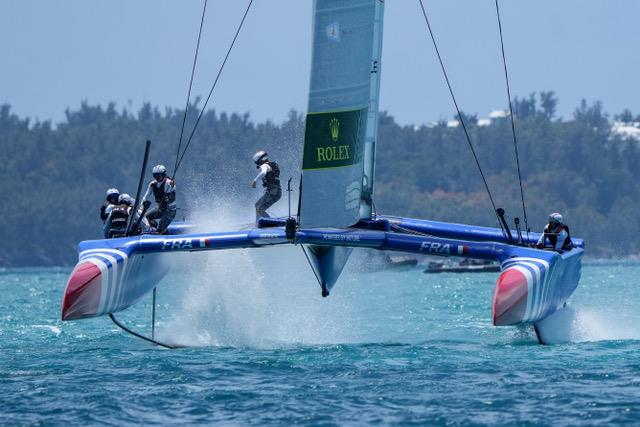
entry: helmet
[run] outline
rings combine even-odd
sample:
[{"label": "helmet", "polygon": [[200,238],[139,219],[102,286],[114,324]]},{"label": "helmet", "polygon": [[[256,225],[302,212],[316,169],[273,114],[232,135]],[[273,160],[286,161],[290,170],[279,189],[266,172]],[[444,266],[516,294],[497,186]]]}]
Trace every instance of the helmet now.
[{"label": "helmet", "polygon": [[263,150],[260,150],[253,155],[253,161],[257,164],[259,164],[264,158],[266,161],[267,156],[267,152]]},{"label": "helmet", "polygon": [[165,166],[161,164],[155,165],[152,171],[154,178],[163,178],[167,175]]},{"label": "helmet", "polygon": [[563,224],[563,217],[560,213],[554,212],[556,213],[551,213],[549,216],[549,223],[551,224],[555,223],[558,224]]},{"label": "helmet", "polygon": [[118,189],[116,188],[111,188],[106,191],[106,200],[110,202],[115,203],[117,202],[120,194]]},{"label": "helmet", "polygon": [[129,194],[125,193],[124,193],[120,195],[118,199],[118,203],[123,204],[125,204],[131,206],[135,203],[135,201]]}]

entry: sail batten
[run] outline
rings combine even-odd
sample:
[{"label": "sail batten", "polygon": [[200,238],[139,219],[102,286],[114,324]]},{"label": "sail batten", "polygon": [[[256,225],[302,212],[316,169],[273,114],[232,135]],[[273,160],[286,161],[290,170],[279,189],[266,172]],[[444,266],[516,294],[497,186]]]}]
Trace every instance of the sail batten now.
[{"label": "sail batten", "polygon": [[[319,89],[314,91],[314,95],[330,93],[334,92],[339,93],[344,97],[348,96],[343,93],[351,90],[355,91],[357,90],[361,90],[364,85],[368,86],[370,81],[366,81],[368,82],[357,84],[348,85],[340,86],[336,86],[335,88],[323,89]],[[369,103],[361,105],[365,108]]]}]

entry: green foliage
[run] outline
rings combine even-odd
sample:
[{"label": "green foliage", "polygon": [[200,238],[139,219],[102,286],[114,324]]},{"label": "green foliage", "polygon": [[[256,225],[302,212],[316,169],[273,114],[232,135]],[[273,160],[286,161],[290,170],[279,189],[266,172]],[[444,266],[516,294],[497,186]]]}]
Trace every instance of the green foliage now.
[{"label": "green foliage", "polygon": [[[163,163],[173,172],[183,111],[168,109],[163,112],[147,103],[135,114],[110,104],[105,108],[82,103],[78,110],[66,110],[66,120],[54,127],[50,122],[31,122],[12,113],[9,105],[0,105],[0,147],[3,163],[0,173],[6,197],[0,211],[0,266],[74,264],[77,241],[100,237],[102,224],[97,216],[106,188],[114,186],[134,194],[145,140],[153,141],[150,164]],[[637,237],[640,225],[635,205],[640,198],[640,150],[637,141],[623,141],[611,134],[611,124],[600,103],[581,103],[570,121],[555,119],[557,99],[552,91],[513,101],[529,225],[532,230],[541,230],[550,211],[560,211],[566,216],[573,235],[586,238],[591,255],[620,255],[640,253]],[[443,121],[431,127],[399,126],[388,113],[380,113],[375,196],[378,212],[483,225],[497,225],[488,198],[461,128],[449,128]],[[197,194],[217,198],[227,195],[244,200],[249,211],[258,195],[247,188],[256,171],[249,158],[258,149],[266,149],[282,165],[282,178],[299,177],[304,129],[304,116],[292,110],[285,123],[255,123],[246,115],[205,112],[177,176],[180,206],[193,206]],[[497,205],[505,208],[509,215],[523,217],[509,118],[494,119],[489,126],[478,126],[477,115],[463,115]],[[190,106],[183,141],[183,148],[196,119],[198,99]],[[627,110],[615,119],[634,117]]]},{"label": "green foliage", "polygon": [[[570,121],[553,120],[557,100],[553,92],[542,92],[539,109],[536,95],[514,101],[516,129],[529,227],[534,231],[542,230],[549,212],[559,211],[565,214],[573,235],[587,238],[589,254],[599,256],[620,256],[639,253],[638,233],[640,229],[635,201],[640,200],[639,170],[640,152],[638,141],[624,141],[611,133],[611,125],[599,102],[590,105],[583,101]],[[488,197],[460,127],[448,129],[443,123],[430,128],[399,127],[387,113],[382,112],[377,155],[376,200],[379,211],[447,221],[497,226]],[[493,119],[490,126],[470,126],[469,131],[497,206],[502,207],[513,217],[523,217],[511,129],[509,118]]]}]

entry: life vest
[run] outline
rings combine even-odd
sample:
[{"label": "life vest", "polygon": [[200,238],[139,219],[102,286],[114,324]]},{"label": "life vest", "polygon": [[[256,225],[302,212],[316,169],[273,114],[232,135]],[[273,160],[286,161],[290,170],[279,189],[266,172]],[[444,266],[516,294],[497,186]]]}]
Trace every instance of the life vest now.
[{"label": "life vest", "polygon": [[115,205],[112,209],[110,214],[111,222],[110,224],[111,230],[122,229],[126,229],[128,223],[129,217],[130,207],[126,205],[122,204],[123,205]]},{"label": "life vest", "polygon": [[560,231],[565,230],[567,234],[562,246],[562,250],[569,250],[573,248],[572,242],[571,240],[568,226],[564,225],[560,225],[559,231],[550,230],[548,226],[544,229],[545,238],[548,238],[552,246],[553,246],[555,249],[558,237]]},{"label": "life vest", "polygon": [[163,208],[174,202],[175,202],[176,198],[175,191],[172,191],[166,194],[165,190],[166,180],[170,178],[166,178],[160,183],[162,184],[158,186],[156,181],[152,181],[150,185],[152,189],[156,203],[157,203]]},{"label": "life vest", "polygon": [[268,187],[279,186],[280,184],[279,178],[280,174],[280,170],[278,164],[274,161],[268,161],[267,163],[271,169],[262,179],[264,187]]}]

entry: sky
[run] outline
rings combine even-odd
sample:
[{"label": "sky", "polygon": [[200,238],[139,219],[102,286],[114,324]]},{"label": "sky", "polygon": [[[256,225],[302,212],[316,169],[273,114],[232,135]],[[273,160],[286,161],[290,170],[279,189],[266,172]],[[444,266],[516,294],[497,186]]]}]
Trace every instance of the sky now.
[{"label": "sky", "polygon": [[[8,103],[19,116],[59,122],[65,118],[65,109],[77,109],[82,101],[105,105],[112,100],[119,107],[136,111],[145,101],[159,107],[184,108],[203,0],[0,0],[0,104]],[[638,57],[640,2],[633,0],[500,0],[500,6],[512,94],[521,97],[543,90],[555,90],[560,101],[558,112],[568,119],[582,98],[590,102],[603,101],[605,110],[613,115],[626,108],[640,114]],[[291,108],[306,111],[311,53],[311,0],[255,0],[210,104],[217,111],[249,113],[252,120],[282,122]],[[485,118],[494,110],[507,107],[494,0],[423,0],[461,109]],[[418,125],[452,117],[455,111],[440,69],[417,0],[386,0],[380,107],[402,124]],[[205,98],[249,0],[209,0],[193,94]]]}]

